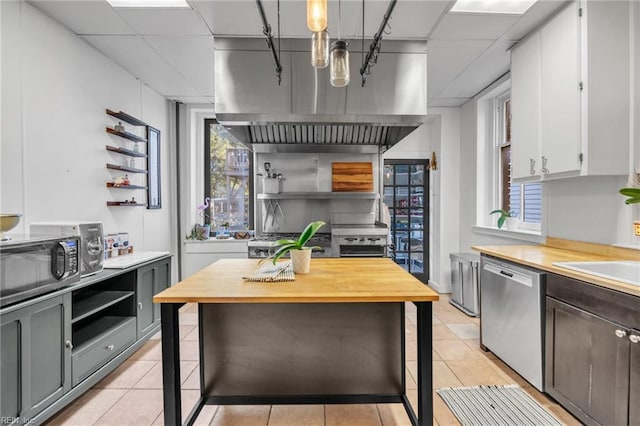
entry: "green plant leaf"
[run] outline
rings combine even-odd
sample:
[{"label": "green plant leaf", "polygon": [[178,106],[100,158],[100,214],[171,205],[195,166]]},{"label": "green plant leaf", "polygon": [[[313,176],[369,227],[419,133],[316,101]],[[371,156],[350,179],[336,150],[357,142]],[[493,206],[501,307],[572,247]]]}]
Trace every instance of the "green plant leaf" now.
[{"label": "green plant leaf", "polygon": [[292,249],[294,249],[298,248],[297,243],[293,242],[295,243],[286,244],[281,246],[276,252],[273,256],[274,256],[272,263],[275,264],[277,261],[279,259],[285,254]]},{"label": "green plant leaf", "polygon": [[625,200],[626,205],[627,204],[631,204],[640,203],[640,188],[623,188],[619,190],[620,194],[629,197],[629,198]]},{"label": "green plant leaf", "polygon": [[510,217],[510,213],[502,209],[497,209],[492,211],[491,210],[490,214],[495,214],[497,213],[501,215],[501,217]]},{"label": "green plant leaf", "polygon": [[286,244],[297,243],[297,241],[295,240],[283,239],[279,239],[281,240],[277,240],[275,243],[276,246],[281,246]]},{"label": "green plant leaf", "polygon": [[309,224],[303,231],[299,237],[297,242],[299,247],[304,247],[304,245],[320,228],[326,224],[324,221],[314,221]]},{"label": "green plant leaf", "polygon": [[506,217],[502,215],[498,218],[497,225],[500,230],[502,226],[506,220]]}]

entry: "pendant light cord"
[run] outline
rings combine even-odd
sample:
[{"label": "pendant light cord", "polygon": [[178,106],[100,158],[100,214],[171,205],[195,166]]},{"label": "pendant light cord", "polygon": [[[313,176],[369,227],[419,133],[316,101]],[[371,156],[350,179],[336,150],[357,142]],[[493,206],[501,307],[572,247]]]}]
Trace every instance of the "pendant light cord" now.
[{"label": "pendant light cord", "polygon": [[314,67],[315,72],[314,73],[315,78],[314,79],[314,98],[313,113],[316,114],[317,112],[317,105],[318,85],[318,68]]},{"label": "pendant light cord", "polygon": [[338,40],[341,40],[341,0],[338,0],[338,7],[339,11],[338,22]]}]

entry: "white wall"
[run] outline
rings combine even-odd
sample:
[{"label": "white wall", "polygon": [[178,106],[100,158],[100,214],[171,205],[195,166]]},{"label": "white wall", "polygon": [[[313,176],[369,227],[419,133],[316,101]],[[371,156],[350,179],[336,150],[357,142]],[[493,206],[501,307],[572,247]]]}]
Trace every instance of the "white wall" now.
[{"label": "white wall", "polygon": [[[52,220],[98,220],[104,222],[106,232],[128,232],[136,251],[173,251],[175,236],[172,213],[173,201],[170,188],[172,169],[171,137],[168,126],[168,101],[62,26],[24,2],[2,2],[2,156],[1,211],[24,214],[18,232],[27,232],[29,222]],[[125,165],[126,157],[105,151],[106,144],[132,148],[128,141],[107,134],[104,129],[115,124],[115,120],[105,114],[105,108],[124,111],[145,121],[161,131],[162,209],[148,210],[142,207],[106,207],[106,200],[146,199],[145,191],[128,191],[107,189],[105,183],[117,175],[106,169],[106,162]],[[133,126],[126,125],[128,131],[136,132]]]}]

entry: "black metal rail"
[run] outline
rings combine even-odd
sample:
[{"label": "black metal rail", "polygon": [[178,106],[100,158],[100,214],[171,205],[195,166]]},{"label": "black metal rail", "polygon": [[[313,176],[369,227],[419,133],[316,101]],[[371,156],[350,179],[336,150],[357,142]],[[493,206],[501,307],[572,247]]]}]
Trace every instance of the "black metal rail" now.
[{"label": "black metal rail", "polygon": [[256,0],[258,8],[263,24],[263,34],[265,35],[266,39],[267,46],[271,49],[274,59],[276,67],[276,73],[278,80],[278,85],[282,84],[281,83],[282,66],[280,60],[279,53],[276,49],[274,43],[271,27],[268,22],[263,7],[261,0]]},{"label": "black metal rail", "polygon": [[[380,52],[381,43],[384,32],[396,4],[398,0],[391,0],[384,15],[383,19],[374,37],[367,54],[360,69],[360,73],[362,77],[362,86],[364,86],[366,82],[366,75],[369,75],[371,71],[371,67],[377,63],[377,58]],[[363,40],[364,38],[364,22],[363,24]]]}]

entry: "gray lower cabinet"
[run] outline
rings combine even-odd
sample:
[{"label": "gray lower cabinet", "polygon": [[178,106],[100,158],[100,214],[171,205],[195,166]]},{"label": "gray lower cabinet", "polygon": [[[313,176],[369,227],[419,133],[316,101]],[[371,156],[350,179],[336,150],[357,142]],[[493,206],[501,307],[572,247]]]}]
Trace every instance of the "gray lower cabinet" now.
[{"label": "gray lower cabinet", "polygon": [[145,335],[159,323],[160,319],[160,306],[152,301],[154,295],[167,288],[170,278],[170,262],[168,258],[139,268],[137,274],[137,319],[138,337]]},{"label": "gray lower cabinet", "polygon": [[640,426],[640,330],[640,298],[549,273],[547,280],[546,319],[546,342],[545,391],[554,398],[569,411],[587,425],[623,426],[628,425]]},{"label": "gray lower cabinet", "polygon": [[2,378],[1,415],[3,424],[11,423],[10,419],[18,417],[30,419],[63,395],[71,388],[70,315],[70,294],[65,294],[40,302],[2,316],[1,332],[2,346],[2,353],[0,377]]}]

